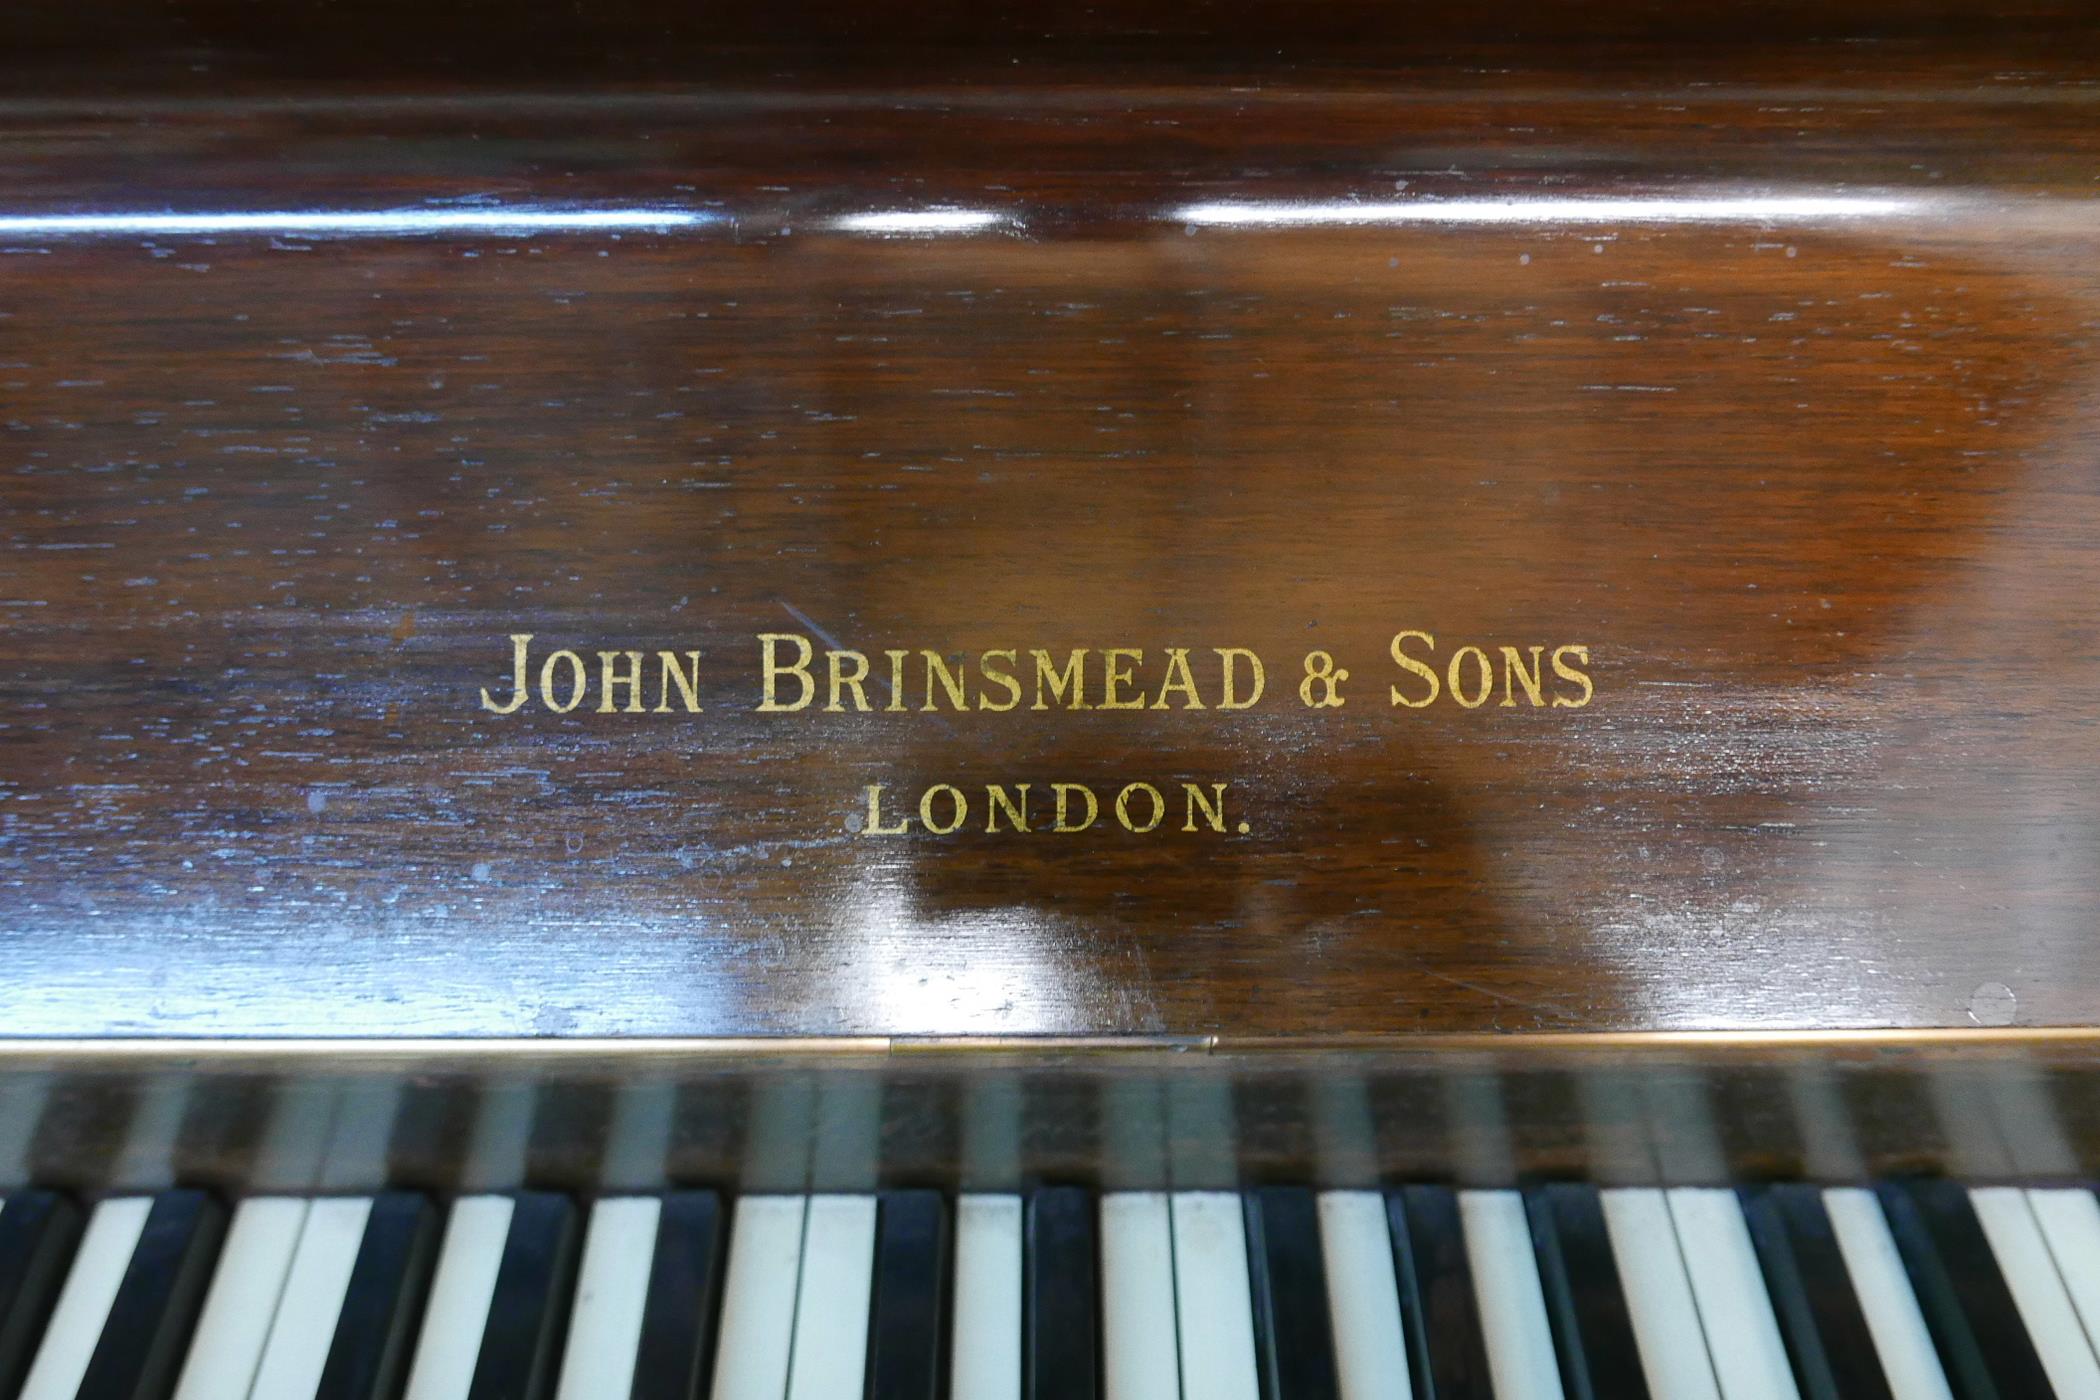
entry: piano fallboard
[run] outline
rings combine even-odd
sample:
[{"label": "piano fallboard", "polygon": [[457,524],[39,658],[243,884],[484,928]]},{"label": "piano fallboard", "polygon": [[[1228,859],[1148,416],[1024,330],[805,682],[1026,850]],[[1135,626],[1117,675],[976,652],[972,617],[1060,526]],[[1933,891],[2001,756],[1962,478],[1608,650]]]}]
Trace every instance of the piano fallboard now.
[{"label": "piano fallboard", "polygon": [[[1069,21],[937,10],[863,53],[768,7],[710,35],[666,5],[529,21],[436,67],[380,40],[402,7],[295,7],[310,29],[198,2],[112,27],[112,4],[12,17],[0,111],[0,365],[6,481],[0,500],[0,1030],[20,1036],[1238,1036],[2093,1025],[2100,873],[2091,338],[2100,301],[2093,30],[2072,8],[1867,5],[1752,8],[1619,6],[1579,43],[1561,6],[1429,7],[1415,29],[1358,7],[1300,32],[1260,5],[1178,20],[1132,5]],[[438,37],[477,11],[415,6]]]}]

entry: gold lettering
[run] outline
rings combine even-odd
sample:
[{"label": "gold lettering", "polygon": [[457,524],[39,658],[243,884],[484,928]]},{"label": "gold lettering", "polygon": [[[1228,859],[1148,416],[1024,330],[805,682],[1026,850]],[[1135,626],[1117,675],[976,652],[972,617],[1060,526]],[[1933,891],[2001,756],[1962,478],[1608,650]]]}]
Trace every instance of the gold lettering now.
[{"label": "gold lettering", "polygon": [[682,702],[687,712],[696,713],[702,710],[698,697],[700,653],[696,650],[685,653],[691,664],[690,679],[679,664],[677,655],[669,651],[658,651],[660,673],[660,702],[653,712],[665,713],[670,711],[669,694],[671,684],[675,681],[681,694]]},{"label": "gold lettering", "polygon": [[963,675],[951,670],[938,652],[925,648],[921,653],[925,663],[925,701],[921,708],[922,712],[933,712],[938,708],[934,698],[936,679],[946,693],[953,708],[959,711],[968,709]]},{"label": "gold lettering", "polygon": [[[600,651],[598,655],[601,662],[601,702],[597,708],[599,713],[615,713],[614,687],[627,686],[630,701],[625,708],[628,713],[641,713],[644,709],[640,691],[641,681],[642,653],[635,651],[620,652]],[[615,658],[625,655],[629,668],[624,676],[615,671]]]},{"label": "gold lettering", "polygon": [[1206,796],[1198,784],[1184,781],[1185,805],[1185,821],[1181,829],[1185,832],[1197,831],[1197,815],[1199,808],[1211,829],[1221,833],[1225,831],[1224,792],[1227,784],[1223,782],[1213,783],[1214,799]]},{"label": "gold lettering", "polygon": [[[1467,645],[1455,652],[1448,666],[1446,681],[1453,699],[1463,707],[1470,709],[1478,707],[1486,701],[1493,688],[1492,665],[1484,652],[1476,646]],[[1460,673],[1469,655],[1474,659],[1480,686],[1478,693],[1469,700],[1465,694]]]},{"label": "gold lettering", "polygon": [[[1053,787],[1055,803],[1053,831],[1062,833],[1083,831],[1092,825],[1098,817],[1098,802],[1092,790],[1083,784],[1055,783]],[[1084,797],[1086,805],[1086,818],[1075,826],[1068,823],[1068,795],[1075,792]]]},{"label": "gold lettering", "polygon": [[1167,654],[1169,659],[1166,676],[1151,709],[1167,709],[1169,693],[1179,692],[1186,697],[1182,708],[1199,710],[1205,707],[1199,696],[1189,665],[1187,649],[1169,648]]},{"label": "gold lettering", "polygon": [[[1259,656],[1246,648],[1227,647],[1213,649],[1221,659],[1222,695],[1218,705],[1219,710],[1239,710],[1249,708],[1260,699],[1265,688],[1265,669]],[[1251,664],[1253,690],[1243,701],[1238,698],[1236,690],[1236,662],[1242,659]]]},{"label": "gold lettering", "polygon": [[1533,708],[1544,704],[1542,690],[1542,646],[1529,647],[1530,665],[1528,672],[1524,668],[1522,656],[1517,648],[1503,644],[1500,649],[1503,660],[1504,696],[1501,707],[1515,707],[1515,688],[1521,684]]},{"label": "gold lettering", "polygon": [[[567,713],[581,704],[587,684],[585,668],[580,656],[570,650],[558,650],[548,656],[541,669],[540,686],[542,699],[547,708],[557,713]],[[572,692],[567,704],[557,704],[554,698],[554,671],[558,663],[564,663],[572,669],[574,682]]]},{"label": "gold lettering", "polygon": [[1144,701],[1141,695],[1122,697],[1119,688],[1135,683],[1134,671],[1126,668],[1119,669],[1119,663],[1142,664],[1143,654],[1141,649],[1121,648],[1108,648],[1103,652],[1105,671],[1103,709],[1143,709]]},{"label": "gold lettering", "polygon": [[[758,638],[762,646],[763,698],[758,710],[762,712],[792,712],[805,708],[813,699],[816,687],[809,666],[814,654],[812,644],[799,634],[760,634]],[[791,704],[779,703],[778,684],[782,676],[793,676],[799,690],[799,698]],[[798,658],[786,666],[779,664],[778,649],[781,643],[791,643]]]},{"label": "gold lettering", "polygon": [[1572,699],[1556,694],[1551,703],[1554,708],[1581,708],[1589,705],[1595,690],[1587,672],[1565,664],[1562,659],[1564,654],[1571,654],[1585,666],[1590,665],[1589,650],[1586,645],[1570,645],[1558,646],[1552,654],[1551,665],[1557,677],[1578,683],[1581,687],[1581,697]]},{"label": "gold lettering", "polygon": [[1088,654],[1088,649],[1080,648],[1069,652],[1062,672],[1053,667],[1048,651],[1034,648],[1031,653],[1035,666],[1035,698],[1031,710],[1041,711],[1052,707],[1044,701],[1044,692],[1047,684],[1051,698],[1064,708],[1079,711],[1090,707],[1084,696],[1084,659]]},{"label": "gold lettering", "polygon": [[[1138,834],[1148,833],[1157,827],[1164,818],[1166,805],[1162,794],[1150,784],[1142,782],[1134,782],[1125,786],[1118,794],[1114,805],[1118,822],[1128,831]],[[1149,821],[1142,825],[1133,825],[1130,813],[1130,799],[1133,793],[1141,793],[1149,797],[1152,805],[1152,814]]]},{"label": "gold lettering", "polygon": [[486,687],[481,690],[481,702],[484,709],[500,715],[513,713],[523,705],[527,697],[527,650],[534,634],[511,634],[509,639],[513,647],[512,668],[513,695],[507,703],[499,706],[494,701]]},{"label": "gold lettering", "polygon": [[1324,650],[1313,650],[1304,657],[1304,675],[1299,690],[1301,703],[1311,708],[1327,708],[1344,706],[1346,701],[1339,691],[1339,685],[1350,677],[1347,669],[1337,665],[1331,653]]},{"label": "gold lettering", "polygon": [[987,785],[988,811],[987,834],[999,831],[999,815],[1004,811],[1013,830],[1017,832],[1028,832],[1030,828],[1025,809],[1031,784],[1024,783],[1015,785],[1019,796],[1018,802],[1010,796],[1004,785]]},{"label": "gold lettering", "polygon": [[[842,690],[851,689],[856,711],[864,713],[870,709],[864,690],[864,683],[868,675],[869,664],[866,655],[857,651],[844,650],[827,652],[829,687],[829,698],[824,708],[828,712],[842,712],[841,696]],[[845,672],[844,664],[849,658],[855,667],[850,673]]]},{"label": "gold lettering", "polygon": [[867,785],[866,790],[868,811],[862,830],[863,835],[871,836],[903,834],[909,830],[910,818],[902,818],[893,826],[885,826],[882,819],[881,798],[884,789],[883,785]]},{"label": "gold lettering", "polygon": [[1413,699],[1405,696],[1397,686],[1391,687],[1390,696],[1392,705],[1417,709],[1424,708],[1434,703],[1441,693],[1441,683],[1435,669],[1405,654],[1403,644],[1411,639],[1419,639],[1434,653],[1436,645],[1433,635],[1421,631],[1405,630],[1395,634],[1390,644],[1390,653],[1394,662],[1404,670],[1428,681],[1429,691],[1425,698]]},{"label": "gold lettering", "polygon": [[[1116,826],[1131,834],[1144,835],[1168,829],[1169,800],[1162,786],[1142,779],[1121,784],[1110,803],[1085,782],[1053,782],[1050,823],[1038,829],[1032,804],[1034,783],[985,782],[983,834],[1029,834],[1039,829],[1062,833],[1081,833],[1098,825],[1106,810],[1112,810]],[[865,814],[848,817],[848,828],[863,835],[892,836],[923,832],[942,837],[970,829],[976,810],[970,791],[950,782],[937,782],[921,789],[911,814],[892,813],[883,804],[888,788],[880,784],[864,784]],[[1227,832],[1227,782],[1181,782],[1183,811],[1181,832]],[[1241,835],[1249,833],[1249,824],[1242,819],[1235,827]]]},{"label": "gold lettering", "polygon": [[900,649],[891,649],[884,652],[890,663],[890,698],[884,712],[896,713],[906,711],[905,696],[904,666],[909,653]]},{"label": "gold lettering", "polygon": [[981,690],[976,701],[978,709],[1002,712],[1014,710],[1020,701],[1022,691],[1019,680],[1007,669],[993,667],[994,658],[1003,658],[1006,668],[1017,664],[1017,653],[1012,650],[997,650],[984,652],[980,658],[980,672],[986,680],[1004,689],[1009,697],[1004,703],[995,703]]},{"label": "gold lettering", "polygon": [[[928,831],[937,835],[948,835],[959,829],[967,818],[967,799],[959,789],[945,782],[929,788],[922,794],[919,805],[920,819]],[[952,819],[944,825],[936,822],[932,814],[934,801],[937,795],[947,793],[952,804],[953,814]]]}]

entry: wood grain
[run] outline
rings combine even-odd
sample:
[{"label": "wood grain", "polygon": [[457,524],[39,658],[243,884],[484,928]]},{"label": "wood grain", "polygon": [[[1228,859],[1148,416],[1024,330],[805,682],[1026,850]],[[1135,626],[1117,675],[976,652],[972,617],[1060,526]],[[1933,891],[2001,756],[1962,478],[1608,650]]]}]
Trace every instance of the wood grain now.
[{"label": "wood grain", "polygon": [[[1423,37],[1327,28],[1286,61],[1214,12],[1180,54],[1140,7],[1103,11],[1117,44],[1010,40],[1027,12],[997,11],[919,64],[786,34],[790,9],[713,48],[652,7],[606,9],[573,69],[535,23],[473,55],[383,61],[384,6],[293,33],[240,6],[175,6],[93,67],[83,17],[30,19],[0,122],[0,219],[188,212],[676,209],[711,221],[671,230],[319,234],[0,229],[0,1028],[12,1034],[1331,1034],[2100,1022],[2096,426],[2095,46],[2075,10],[1865,5],[1783,9],[1761,36],[1622,6],[1608,45],[1566,45],[1563,7],[1524,8],[1513,39],[1442,9]],[[1253,647],[1269,662],[1270,694],[1248,713],[755,714],[756,634],[778,630],[869,648]],[[852,830],[865,784],[1228,781],[1249,832],[873,838]],[[482,713],[519,631],[557,646],[701,650],[705,715]],[[1392,709],[1387,641],[1404,627],[1456,644],[1587,644],[1597,693],[1586,709]],[[1300,707],[1298,658],[1322,647],[1356,676],[1342,710]],[[987,213],[981,230],[912,237],[857,231],[869,214]],[[1524,211],[1425,222],[1420,211],[1471,199]],[[436,6],[439,36],[478,12]]]}]

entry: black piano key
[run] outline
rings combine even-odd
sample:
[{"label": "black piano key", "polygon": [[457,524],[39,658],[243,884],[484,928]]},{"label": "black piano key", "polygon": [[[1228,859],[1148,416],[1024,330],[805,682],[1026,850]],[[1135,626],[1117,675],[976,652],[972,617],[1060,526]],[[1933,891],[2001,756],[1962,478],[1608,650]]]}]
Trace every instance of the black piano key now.
[{"label": "black piano key", "polygon": [[936,1190],[886,1191],[880,1196],[869,1324],[866,1400],[940,1400],[947,1361],[946,1330],[947,1275],[949,1247],[946,1203]]},{"label": "black piano key", "polygon": [[48,1191],[26,1190],[7,1196],[0,1210],[0,1396],[14,1396],[26,1376],[61,1287],[81,1231],[80,1214],[69,1200]]},{"label": "black piano key", "polygon": [[1884,1184],[1876,1190],[1955,1400],[2051,1400],[2054,1394],[1963,1186],[1943,1179]]},{"label": "black piano key", "polygon": [[1818,1187],[1794,1182],[1741,1192],[1745,1216],[1803,1400],[1892,1400],[1891,1393]]},{"label": "black piano key", "polygon": [[1316,1199],[1312,1191],[1301,1188],[1263,1188],[1244,1198],[1250,1287],[1262,1400],[1340,1400]]},{"label": "black piano key", "polygon": [[1649,1392],[1632,1323],[1597,1189],[1589,1185],[1554,1183],[1527,1192],[1527,1211],[1565,1393],[1569,1400],[1648,1400]]},{"label": "black piano key", "polygon": [[712,1369],[726,1228],[721,1200],[711,1191],[674,1192],[663,1197],[630,1400],[700,1400]]},{"label": "black piano key", "polygon": [[1098,1400],[1100,1389],[1098,1249],[1095,1199],[1089,1191],[1071,1187],[1044,1187],[1032,1193],[1027,1203],[1024,1257],[1024,1400]]},{"label": "black piano key", "polygon": [[1417,1400],[1493,1400],[1485,1342],[1466,1253],[1457,1192],[1441,1186],[1409,1186],[1387,1193],[1388,1222],[1393,1241],[1396,1277],[1412,1376],[1418,1377]]},{"label": "black piano key", "polygon": [[399,1393],[413,1350],[437,1248],[436,1212],[424,1196],[394,1191],[374,1198],[314,1400],[387,1400]]},{"label": "black piano key", "polygon": [[199,1190],[175,1190],[156,1196],[75,1397],[79,1400],[164,1400],[172,1391],[195,1324],[226,1227],[226,1213],[219,1203]]},{"label": "black piano key", "polygon": [[578,1259],[576,1212],[570,1199],[554,1193],[530,1192],[517,1195],[467,1400],[545,1400],[555,1383]]}]

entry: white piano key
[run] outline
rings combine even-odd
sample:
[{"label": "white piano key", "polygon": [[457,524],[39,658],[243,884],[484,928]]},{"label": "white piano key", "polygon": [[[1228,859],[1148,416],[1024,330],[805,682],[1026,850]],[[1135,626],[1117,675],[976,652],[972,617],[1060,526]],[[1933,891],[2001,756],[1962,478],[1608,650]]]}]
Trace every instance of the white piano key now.
[{"label": "white piano key", "polygon": [[405,1085],[399,1078],[385,1077],[346,1084],[335,1097],[327,1144],[316,1165],[315,1180],[323,1190],[349,1192],[367,1188],[387,1177],[387,1150],[400,1115]]},{"label": "white piano key", "polygon": [[1665,1196],[1658,1188],[1625,1188],[1600,1191],[1601,1204],[1628,1311],[1636,1337],[1643,1373],[1652,1394],[1678,1400],[1719,1400],[1719,1391],[1694,1297]]},{"label": "white piano key", "polygon": [[2088,1189],[2030,1189],[2029,1203],[2090,1343],[2100,1351],[2100,1200]]},{"label": "white piano key", "polygon": [[626,1396],[632,1387],[663,1203],[656,1196],[600,1199],[591,1209],[557,1391],[558,1400],[589,1400],[599,1396]]},{"label": "white piano key", "polygon": [[538,1083],[496,1083],[483,1090],[461,1172],[462,1185],[468,1190],[489,1191],[522,1179],[541,1094]]},{"label": "white piano key", "polygon": [[1634,1082],[1639,1096],[1645,1101],[1648,1124],[1669,1124],[1667,1133],[1650,1133],[1649,1138],[1659,1169],[1682,1180],[1726,1180],[1727,1160],[1704,1071],[1687,1068],[1655,1067],[1636,1076]]},{"label": "white piano key", "polygon": [[859,1400],[866,1380],[866,1355],[878,1204],[873,1195],[820,1194],[809,1197],[796,1303],[788,1389],[789,1400]]},{"label": "white piano key", "polygon": [[605,1150],[600,1169],[600,1181],[606,1189],[628,1191],[645,1190],[663,1179],[677,1111],[678,1089],[672,1082],[647,1081],[623,1086],[617,1093],[613,1118],[605,1139]]},{"label": "white piano key", "polygon": [[126,1197],[103,1201],[93,1210],[18,1400],[74,1400],[153,1204],[150,1197]]},{"label": "white piano key", "polygon": [[1852,1112],[1845,1103],[1835,1069],[1815,1061],[1788,1069],[1786,1082],[1796,1124],[1796,1139],[1803,1149],[1806,1174],[1810,1179],[1837,1180],[1860,1179],[1865,1173],[1865,1158],[1859,1147]]},{"label": "white piano key", "polygon": [[2043,1073],[2034,1067],[2006,1065],[1993,1067],[1989,1102],[1998,1136],[2005,1144],[2016,1175],[2032,1178],[2064,1177],[2078,1172],[2083,1164],[2066,1133],[2061,1110]]},{"label": "white piano key", "polygon": [[1735,1192],[1720,1188],[1674,1188],[1668,1191],[1670,1214],[1698,1310],[1716,1381],[1725,1400],[1798,1400],[1798,1393],[1775,1315]]},{"label": "white piano key", "polygon": [[1181,1192],[1171,1197],[1177,1321],[1182,1387],[1187,1394],[1210,1400],[1260,1400],[1242,1201],[1236,1194],[1219,1192]]},{"label": "white piano key", "polygon": [[1175,1279],[1169,1197],[1159,1192],[1111,1192],[1100,1197],[1103,1373],[1106,1400],[1173,1400],[1181,1394],[1175,1308]]},{"label": "white piano key", "polygon": [[1365,1082],[1360,1075],[1331,1070],[1308,1073],[1314,1152],[1314,1157],[1343,1180],[1369,1180],[1376,1176],[1379,1165],[1376,1124]]},{"label": "white piano key", "polygon": [[465,1196],[454,1204],[445,1231],[407,1387],[406,1400],[463,1400],[468,1395],[515,1206],[508,1196]]},{"label": "white piano key", "polygon": [[287,1080],[274,1091],[253,1166],[253,1187],[273,1197],[287,1197],[296,1192],[312,1191],[319,1177],[341,1093],[333,1084],[302,1079]]},{"label": "white piano key", "polygon": [[1024,1088],[1017,1075],[988,1071],[971,1076],[964,1092],[960,1165],[966,1182],[1000,1182],[1018,1180],[1022,1174],[1022,1111]]},{"label": "white piano key", "polygon": [[239,1400],[250,1393],[306,1217],[309,1202],[293,1197],[257,1197],[242,1202],[235,1210],[178,1383],[174,1400]]},{"label": "white piano key", "polygon": [[1827,1188],[1822,1195],[1844,1263],[1894,1400],[1952,1400],[1951,1391],[1881,1206],[1873,1192],[1864,1188]]},{"label": "white piano key", "polygon": [[311,1400],[320,1382],[373,1203],[370,1198],[332,1198],[315,1201],[308,1212],[253,1386],[253,1400]]},{"label": "white piano key", "polygon": [[1163,1082],[1165,1117],[1163,1124],[1170,1180],[1199,1181],[1230,1180],[1236,1168],[1236,1120],[1231,1083],[1221,1077],[1176,1075]]},{"label": "white piano key", "polygon": [[1463,1179],[1492,1182],[1514,1181],[1516,1171],[1513,1145],[1502,1087],[1502,1071],[1489,1056],[1455,1055],[1439,1078],[1455,1168]]},{"label": "white piano key", "polygon": [[1509,1190],[1469,1190],[1458,1193],[1467,1257],[1473,1276],[1493,1390],[1499,1400],[1562,1400],[1563,1392],[1523,1197]]},{"label": "white piano key", "polygon": [[1651,1178],[1656,1152],[1652,1140],[1648,1103],[1640,1085],[1640,1075],[1631,1070],[1595,1068],[1574,1077],[1588,1156],[1599,1168],[1598,1186],[1629,1184]]},{"label": "white piano key", "polygon": [[812,1185],[819,1193],[863,1193],[873,1186],[881,1153],[882,1106],[885,1087],[880,1076],[855,1072],[835,1072],[824,1075],[818,1086],[808,1147]]},{"label": "white piano key", "polygon": [[808,1179],[817,1100],[815,1084],[806,1071],[786,1075],[764,1077],[752,1085],[741,1189],[755,1196],[783,1191],[791,1184],[804,1185]]},{"label": "white piano key", "polygon": [[2001,1072],[1966,1063],[1950,1062],[1937,1065],[1924,1076],[1949,1161],[1948,1172],[1957,1179],[2000,1179],[2017,1174],[2008,1145],[1999,1137],[1994,1103]]},{"label": "white piano key", "polygon": [[1320,1232],[1341,1400],[1411,1400],[1412,1392],[1384,1197],[1374,1191],[1328,1191],[1318,1197]]},{"label": "white piano key", "polygon": [[1103,1184],[1112,1190],[1130,1186],[1142,1186],[1163,1178],[1168,1168],[1166,1128],[1168,1109],[1162,1083],[1149,1077],[1111,1078],[1103,1087],[1103,1119],[1106,1141],[1102,1168],[1114,1174]]},{"label": "white piano key", "polygon": [[739,1198],[734,1209],[711,1394],[713,1400],[784,1400],[788,1378],[806,1209],[805,1197],[756,1195]]},{"label": "white piano key", "polygon": [[1971,1202],[2049,1380],[2059,1396],[2100,1396],[2100,1365],[2058,1271],[2024,1191],[2016,1186],[1971,1189]]},{"label": "white piano key", "polygon": [[1023,1202],[1015,1195],[965,1194],[956,1203],[950,1400],[1020,1400],[1022,1375]]}]

